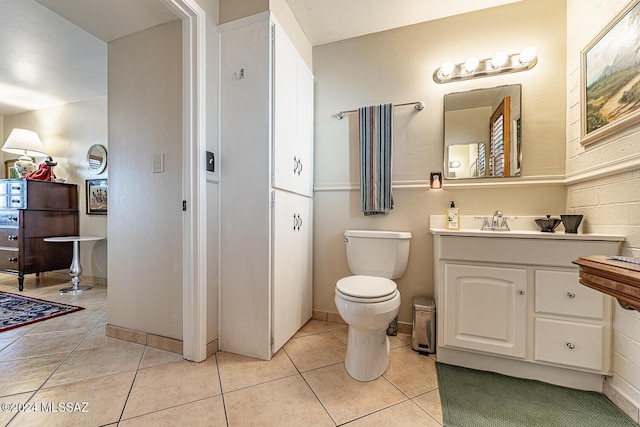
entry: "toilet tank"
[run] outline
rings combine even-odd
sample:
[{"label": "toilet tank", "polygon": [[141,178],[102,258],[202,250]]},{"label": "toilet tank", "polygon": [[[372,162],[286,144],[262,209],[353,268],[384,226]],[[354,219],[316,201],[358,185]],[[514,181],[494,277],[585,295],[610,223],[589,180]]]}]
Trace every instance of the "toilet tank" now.
[{"label": "toilet tank", "polygon": [[360,230],[345,230],[345,237],[347,257],[350,270],[353,274],[375,276],[393,279],[402,277],[405,273],[408,260],[411,236],[410,232]]}]

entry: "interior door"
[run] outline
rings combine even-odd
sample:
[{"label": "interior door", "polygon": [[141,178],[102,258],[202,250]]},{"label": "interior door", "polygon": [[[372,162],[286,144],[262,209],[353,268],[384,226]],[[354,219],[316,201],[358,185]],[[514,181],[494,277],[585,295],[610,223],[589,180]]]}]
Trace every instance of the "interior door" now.
[{"label": "interior door", "polygon": [[490,136],[491,170],[490,176],[510,176],[511,142],[511,121],[510,117],[511,99],[508,95],[502,101],[493,113],[490,119]]}]

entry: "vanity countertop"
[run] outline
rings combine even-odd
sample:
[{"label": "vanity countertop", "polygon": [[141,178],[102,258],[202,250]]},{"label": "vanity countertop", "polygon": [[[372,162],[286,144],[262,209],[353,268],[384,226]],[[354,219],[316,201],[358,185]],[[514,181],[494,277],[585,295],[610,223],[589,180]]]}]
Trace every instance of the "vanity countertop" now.
[{"label": "vanity countertop", "polygon": [[445,227],[445,215],[430,215],[430,232],[434,235],[442,235],[476,237],[505,238],[544,239],[555,240],[579,240],[608,241],[624,241],[625,237],[621,235],[602,234],[592,233],[566,233],[563,231],[556,231],[552,233],[544,232],[539,231],[535,223],[535,218],[540,218],[540,216],[521,216],[508,220],[510,231],[501,231],[481,230],[481,221],[475,220],[473,216],[461,216],[461,228],[458,230],[450,230]]}]

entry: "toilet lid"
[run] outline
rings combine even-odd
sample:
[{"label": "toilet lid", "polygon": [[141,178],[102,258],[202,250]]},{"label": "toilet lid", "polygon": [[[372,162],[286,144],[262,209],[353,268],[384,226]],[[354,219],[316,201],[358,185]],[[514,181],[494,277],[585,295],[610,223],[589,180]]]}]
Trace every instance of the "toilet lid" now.
[{"label": "toilet lid", "polygon": [[397,291],[397,286],[395,282],[389,279],[381,277],[358,275],[343,278],[338,281],[336,285],[337,291],[344,295],[361,299],[377,299],[392,295]]}]

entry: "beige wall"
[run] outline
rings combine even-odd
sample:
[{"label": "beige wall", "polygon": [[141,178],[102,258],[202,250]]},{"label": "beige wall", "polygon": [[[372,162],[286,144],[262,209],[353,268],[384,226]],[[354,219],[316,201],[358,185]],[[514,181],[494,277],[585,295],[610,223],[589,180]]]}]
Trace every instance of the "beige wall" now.
[{"label": "beige wall", "polygon": [[[108,53],[109,123],[110,168],[109,260],[108,322],[112,325],[182,340],[182,223],[181,200],[182,153],[182,129],[181,22],[177,20],[121,38],[109,43]],[[164,173],[152,173],[152,154],[164,154]]]},{"label": "beige wall", "polygon": [[[84,235],[96,235],[107,236],[107,216],[86,215],[85,180],[89,179],[108,178],[109,166],[103,173],[96,175],[90,172],[86,158],[90,145],[101,144],[108,148],[107,133],[107,97],[103,96],[87,100],[18,114],[4,116],[4,131],[2,141],[6,140],[13,128],[24,128],[38,132],[47,152],[59,164],[53,169],[56,176],[78,186],[79,221],[80,233]],[[83,275],[101,278],[107,278],[107,240],[97,242],[85,242],[81,244],[81,264],[83,268]],[[3,152],[3,160],[18,157]],[[37,158],[36,162],[41,163],[43,158]]]},{"label": "beige wall", "polygon": [[[567,132],[566,139],[568,191],[567,209],[585,215],[585,226],[588,231],[614,233],[625,235],[626,241],[622,251],[624,255],[640,257],[640,157],[640,129],[636,126],[584,148],[580,143],[580,53],[598,34],[629,2],[625,0],[603,0],[588,2],[577,0],[567,0],[568,19],[567,24]],[[612,396],[616,393],[630,401],[632,405],[623,407],[636,422],[639,418],[637,406],[640,406],[640,316],[637,311],[624,310],[616,303],[614,334],[613,377],[607,377],[606,393]]]},{"label": "beige wall", "polygon": [[[432,257],[432,237],[429,233],[429,214],[445,214],[449,200],[455,200],[463,215],[490,214],[500,208],[507,215],[527,215],[560,214],[565,206],[565,190],[562,184],[565,165],[565,2],[554,0],[521,1],[504,6],[314,47],[313,52],[315,89],[314,310],[336,312],[333,296],[336,280],[349,274],[342,235],[347,228],[408,230],[414,233],[407,274],[397,282],[403,299],[399,316],[400,321],[411,322],[411,298],[416,295],[433,296]],[[444,191],[427,190],[425,184],[430,172],[441,172],[443,168],[443,94],[506,84],[522,84],[523,177],[509,180],[492,179],[467,183],[445,181]],[[334,117],[338,111],[387,102],[401,103],[422,100],[427,108],[418,113],[411,107],[397,107],[394,121],[394,209],[388,217],[363,217],[359,210],[357,117],[350,113],[341,122]],[[526,72],[440,85],[433,81],[431,73],[447,59],[462,63],[468,56],[490,57],[497,51],[517,52],[529,45],[537,46],[540,60],[534,69]]]}]

